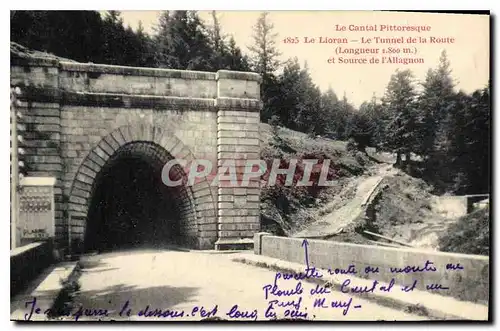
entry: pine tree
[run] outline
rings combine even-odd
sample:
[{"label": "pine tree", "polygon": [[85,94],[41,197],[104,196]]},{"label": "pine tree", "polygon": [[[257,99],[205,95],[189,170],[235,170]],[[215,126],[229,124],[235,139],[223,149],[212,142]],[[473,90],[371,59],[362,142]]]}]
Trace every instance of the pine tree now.
[{"label": "pine tree", "polygon": [[251,57],[252,65],[254,70],[264,76],[272,74],[279,68],[280,64],[278,58],[281,54],[276,47],[276,43],[277,33],[273,33],[274,25],[268,18],[268,12],[262,12],[253,28],[254,34],[253,36],[254,44],[248,47],[252,55]]},{"label": "pine tree", "polygon": [[469,179],[467,166],[469,155],[466,155],[468,140],[467,123],[473,102],[472,97],[462,92],[458,92],[453,99],[454,106],[450,114],[447,129],[448,129],[446,139],[449,143],[441,154],[446,157],[441,158],[439,163],[435,163],[435,166],[440,166],[447,169],[447,174],[440,174],[440,179],[444,184],[445,187],[450,187],[453,192],[463,192],[467,190],[468,183]]},{"label": "pine tree", "polygon": [[401,157],[404,153],[406,157],[406,164],[409,165],[410,155],[417,145],[418,139],[418,134],[417,124],[419,120],[415,101],[416,95],[415,89],[413,83],[413,73],[409,70],[396,70],[389,82],[383,100],[388,114],[384,143],[386,148],[396,153],[397,157],[396,165],[401,165]]},{"label": "pine tree", "polygon": [[228,43],[224,61],[226,68],[231,70],[240,71],[250,71],[250,66],[249,61],[247,56],[242,54],[242,52],[240,48],[236,46],[236,43],[233,36],[231,36]]},{"label": "pine tree", "polygon": [[242,54],[241,49],[237,46],[233,36],[228,36],[223,33],[216,11],[212,11],[211,15],[212,17],[212,23],[208,30],[210,45],[213,51],[213,58],[211,61],[215,70],[222,69],[240,71],[249,71],[250,69],[247,57]]},{"label": "pine tree", "polygon": [[158,67],[177,69],[213,71],[214,67],[211,61],[214,57],[213,51],[210,45],[210,41],[208,36],[208,32],[195,11],[175,11],[172,13],[166,11],[161,13],[156,33],[155,39],[157,50],[155,53],[155,62]]},{"label": "pine tree", "polygon": [[454,90],[453,92],[454,84],[451,75],[450,63],[447,58],[446,51],[442,50],[438,66],[435,70],[429,69],[423,84],[423,91],[418,99],[418,107],[421,114],[421,121],[419,124],[419,139],[420,143],[416,152],[425,158],[433,156],[437,157],[436,152],[445,150],[447,144],[446,139],[447,123],[453,102]]},{"label": "pine tree", "polygon": [[489,166],[490,162],[490,110],[490,99],[489,88],[475,91],[471,96],[459,91],[455,98],[455,103],[449,118],[447,136],[449,143],[447,151],[448,160],[447,167],[451,173],[449,181],[452,185],[451,190],[458,194],[466,194],[489,193],[489,188],[490,170]]},{"label": "pine tree", "polygon": [[320,102],[320,112],[323,119],[325,123],[325,132],[328,136],[332,138],[336,138],[336,126],[338,123],[336,119],[338,102],[338,97],[330,86],[327,91],[321,95]]},{"label": "pine tree", "polygon": [[353,106],[349,102],[345,92],[344,91],[343,99],[339,101],[337,109],[338,109],[337,114],[337,122],[338,120],[337,130],[338,140],[347,140],[351,131],[351,117],[355,110]]},{"label": "pine tree", "polygon": [[384,110],[381,104],[377,102],[376,94],[374,93],[368,107],[367,114],[369,120],[372,127],[371,142],[372,146],[378,149],[381,147],[383,139],[384,129]]},{"label": "pine tree", "polygon": [[286,128],[297,129],[295,120],[298,115],[298,109],[300,100],[299,93],[300,93],[298,83],[300,79],[301,69],[296,57],[287,61],[283,69],[283,73],[279,77],[276,96],[275,114],[279,117],[280,121]]},{"label": "pine tree", "polygon": [[306,62],[301,73],[302,97],[302,102],[303,104],[302,109],[299,113],[298,122],[302,119],[299,128],[302,126],[302,131],[312,135],[324,134],[326,126],[325,122],[320,115],[321,93],[319,89],[313,82]]},{"label": "pine tree", "polygon": [[95,11],[23,11],[19,10],[14,12],[11,16],[11,40],[31,49],[48,52],[58,56],[84,62],[102,62],[102,22],[100,14]]},{"label": "pine tree", "polygon": [[208,28],[210,45],[213,51],[213,56],[212,63],[216,70],[221,69],[229,69],[226,63],[226,58],[227,50],[225,42],[225,37],[222,33],[222,30],[218,18],[217,14],[214,9],[211,13],[212,21],[212,25]]},{"label": "pine tree", "polygon": [[253,28],[253,36],[254,44],[248,47],[251,54],[250,59],[253,71],[262,75],[261,96],[264,106],[261,119],[266,122],[270,119],[273,113],[273,106],[276,102],[278,90],[277,85],[278,81],[275,74],[280,65],[278,58],[281,54],[276,47],[276,40],[277,34],[273,32],[274,26],[268,17],[269,12],[262,12]]},{"label": "pine tree", "polygon": [[352,113],[351,118],[349,137],[354,139],[360,151],[366,152],[366,147],[372,146],[376,141],[377,128],[380,121],[379,108],[374,98],[369,102],[363,102],[360,106],[359,110]]},{"label": "pine tree", "polygon": [[283,73],[279,76],[277,84],[278,92],[276,95],[276,104],[273,109],[275,114],[279,116],[281,122],[286,127],[313,135],[325,133],[326,127],[326,123],[325,119],[321,117],[322,110],[321,105],[321,93],[317,86],[313,83],[306,63],[302,69],[301,68],[297,58],[292,58],[286,63],[283,69]]},{"label": "pine tree", "polygon": [[123,20],[119,11],[111,10],[106,13],[103,22],[103,62],[107,64],[115,64],[122,65],[126,64],[126,47],[128,43],[124,42],[127,38],[125,36],[126,32],[123,26]]},{"label": "pine tree", "polygon": [[151,39],[147,33],[145,33],[142,21],[139,21],[137,30],[135,31],[136,36],[136,40],[138,49],[137,60],[137,66],[143,66],[150,67],[154,66],[154,56],[152,52],[154,48],[153,44]]}]

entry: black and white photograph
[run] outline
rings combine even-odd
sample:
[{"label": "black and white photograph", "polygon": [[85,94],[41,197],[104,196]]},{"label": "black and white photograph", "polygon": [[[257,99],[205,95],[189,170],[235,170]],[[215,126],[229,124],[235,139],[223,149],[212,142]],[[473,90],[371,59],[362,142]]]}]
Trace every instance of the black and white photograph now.
[{"label": "black and white photograph", "polygon": [[491,18],[489,10],[461,12],[359,11],[101,10],[10,10],[10,320],[17,322],[281,322],[409,322],[464,321],[491,322],[490,200],[492,188],[491,69]]}]

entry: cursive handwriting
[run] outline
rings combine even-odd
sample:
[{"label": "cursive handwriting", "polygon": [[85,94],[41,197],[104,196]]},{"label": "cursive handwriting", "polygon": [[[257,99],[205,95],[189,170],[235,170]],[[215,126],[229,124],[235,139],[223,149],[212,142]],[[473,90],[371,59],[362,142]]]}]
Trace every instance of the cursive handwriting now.
[{"label": "cursive handwriting", "polygon": [[248,318],[252,319],[256,321],[258,316],[258,313],[256,309],[250,312],[250,311],[240,311],[238,305],[234,305],[226,315],[230,318],[236,319],[237,318]]},{"label": "cursive handwriting", "polygon": [[425,272],[429,272],[427,271],[433,272],[437,270],[436,268],[432,266],[434,262],[427,260],[423,268],[416,266],[407,266],[403,268],[397,268],[391,267],[390,270],[393,273],[406,273]]}]

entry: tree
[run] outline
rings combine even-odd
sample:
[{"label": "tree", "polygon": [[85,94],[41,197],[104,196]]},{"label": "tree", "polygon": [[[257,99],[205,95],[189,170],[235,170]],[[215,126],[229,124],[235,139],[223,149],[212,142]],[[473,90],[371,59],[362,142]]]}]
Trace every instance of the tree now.
[{"label": "tree", "polygon": [[266,122],[270,119],[273,113],[272,106],[274,102],[275,105],[278,90],[276,86],[278,82],[274,74],[280,65],[278,58],[281,54],[276,47],[276,41],[277,34],[273,32],[274,26],[268,17],[269,12],[262,12],[253,28],[253,38],[254,44],[248,47],[251,54],[250,59],[253,70],[262,75],[261,94],[264,106],[262,116],[262,120]]},{"label": "tree", "polygon": [[144,32],[144,28],[142,22],[143,21],[139,21],[137,30],[135,34],[136,56],[136,66],[145,66],[150,67],[154,66],[154,56],[152,51],[155,47],[149,35]]},{"label": "tree", "polygon": [[296,124],[295,119],[298,115],[299,93],[299,82],[301,71],[300,65],[296,57],[287,61],[283,69],[283,73],[279,77],[276,86],[277,91],[276,96],[276,104],[274,108],[274,113],[279,117],[280,121],[284,126],[292,129],[296,129]]},{"label": "tree", "polygon": [[325,131],[330,137],[334,137],[336,139],[342,139],[339,137],[343,136],[343,132],[345,131],[345,119],[342,115],[341,108],[341,104],[337,96],[330,86],[327,91],[321,95],[320,104],[320,115],[323,119],[325,123]]},{"label": "tree", "polygon": [[227,45],[226,46],[227,49],[225,53],[225,57],[223,62],[226,68],[231,70],[240,71],[250,71],[250,66],[249,61],[247,56],[242,54],[242,52],[240,48],[236,46],[236,43],[233,36],[231,36]]},{"label": "tree", "polygon": [[418,107],[421,114],[421,121],[419,124],[419,139],[420,143],[416,152],[425,158],[430,157],[440,149],[444,149],[447,143],[446,140],[447,123],[449,114],[453,105],[454,85],[451,75],[450,63],[447,58],[446,51],[443,50],[441,54],[438,67],[434,70],[429,68],[423,85],[423,91],[418,99]]},{"label": "tree", "polygon": [[233,36],[229,37],[223,33],[216,11],[212,11],[212,25],[208,28],[210,44],[213,50],[213,55],[212,64],[216,71],[217,70],[222,69],[240,71],[249,71],[250,68],[247,57],[242,54],[241,49],[237,46]]},{"label": "tree", "polygon": [[410,158],[410,154],[415,148],[418,142],[417,135],[417,129],[418,117],[416,104],[415,102],[416,94],[413,81],[413,73],[409,70],[397,70],[392,76],[387,86],[383,101],[387,111],[386,127],[384,143],[385,148],[397,154],[397,165],[401,165],[401,155],[406,154],[405,162],[409,165]]},{"label": "tree", "polygon": [[298,83],[299,103],[298,102],[297,116],[295,119],[295,125],[298,130],[312,135],[324,133],[324,122],[318,117],[320,108],[320,100],[321,94],[317,86],[313,83],[306,62],[304,68],[300,71]]},{"label": "tree", "polygon": [[371,145],[377,149],[381,146],[383,140],[384,130],[384,109],[381,104],[377,102],[377,99],[374,92],[371,101],[367,105],[366,111],[366,115],[371,126],[371,140],[370,138]]},{"label": "tree", "polygon": [[11,17],[11,40],[31,49],[48,52],[58,56],[84,62],[102,62],[102,22],[100,14],[95,11],[16,11]]},{"label": "tree", "polygon": [[489,192],[490,167],[489,169],[490,159],[490,96],[489,87],[482,90],[477,90],[471,96],[460,91],[455,97],[455,102],[449,117],[447,136],[449,142],[447,150],[447,159],[446,167],[451,174],[452,190],[459,194],[468,194],[485,193]]},{"label": "tree", "polygon": [[125,59],[128,43],[125,36],[126,32],[123,26],[123,20],[119,11],[112,10],[106,13],[103,22],[103,63],[124,65],[127,61]]},{"label": "tree", "polygon": [[156,31],[155,41],[157,49],[155,53],[155,62],[158,67],[189,70],[199,70],[210,71],[215,70],[211,61],[214,57],[210,43],[208,32],[195,11],[175,11],[172,13],[166,11],[161,13]]},{"label": "tree", "polygon": [[214,65],[217,69],[225,69],[225,63],[226,52],[225,37],[222,33],[220,24],[215,10],[211,11],[212,21],[213,19],[212,26],[208,29],[209,33],[209,39],[213,52],[214,57],[212,61],[213,61]]},{"label": "tree", "polygon": [[377,129],[381,119],[381,115],[379,111],[380,106],[376,104],[376,100],[374,98],[369,102],[363,102],[358,111],[352,112],[349,128],[348,137],[353,139],[356,142],[358,150],[366,152],[366,147],[373,146],[376,141],[376,137]]},{"label": "tree", "polygon": [[349,102],[345,93],[344,94],[342,100],[339,101],[337,108],[337,113],[336,120],[338,121],[337,128],[338,140],[346,140],[349,138],[349,134],[351,130],[351,117],[355,110],[353,106]]},{"label": "tree", "polygon": [[297,58],[288,59],[283,69],[283,73],[278,78],[276,86],[277,92],[274,99],[275,103],[271,109],[273,110],[273,115],[278,115],[281,122],[286,127],[313,135],[325,133],[326,123],[325,119],[321,117],[322,110],[321,105],[321,93],[317,86],[313,83],[306,63],[302,70]]},{"label": "tree", "polygon": [[254,33],[253,37],[254,45],[248,47],[252,55],[251,58],[253,69],[264,76],[274,73],[280,65],[278,58],[281,54],[276,47],[276,41],[277,34],[273,32],[274,26],[268,17],[269,12],[262,12],[253,28]]}]

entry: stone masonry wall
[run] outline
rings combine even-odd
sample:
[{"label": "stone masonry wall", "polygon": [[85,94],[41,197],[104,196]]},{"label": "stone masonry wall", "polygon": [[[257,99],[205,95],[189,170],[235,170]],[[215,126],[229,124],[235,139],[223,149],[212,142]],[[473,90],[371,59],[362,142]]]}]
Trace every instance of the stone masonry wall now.
[{"label": "stone masonry wall", "polygon": [[[258,128],[260,103],[259,94],[260,77],[255,74],[224,71],[214,73],[73,63],[42,59],[11,59],[11,86],[22,86],[21,109],[27,124],[26,141],[28,176],[52,176],[56,178],[55,194],[56,210],[56,239],[65,244],[68,231],[68,206],[88,204],[93,180],[103,162],[126,141],[118,141],[124,127],[132,133],[130,139],[157,142],[175,158],[219,160],[226,158],[259,158]],[[195,247],[208,248],[219,238],[251,238],[258,229],[259,219],[258,213],[259,189],[254,181],[249,187],[227,188],[210,186],[206,180],[191,188],[196,222],[188,234],[196,239]],[[105,155],[98,160],[92,160],[92,155]],[[81,213],[85,213],[86,208],[81,207]]]},{"label": "stone masonry wall", "polygon": [[[60,99],[55,97],[51,92],[58,88],[59,69],[55,61],[38,59],[20,60],[11,59],[11,86],[20,86],[22,94],[19,98],[20,104],[18,110],[22,115],[22,121],[25,125],[24,142],[27,176],[53,177],[57,180],[54,188],[55,200],[55,211],[56,237],[60,237],[63,233],[64,207],[62,192],[62,182],[63,170],[61,152],[61,131],[60,124],[61,118]],[[40,98],[33,98],[33,89],[47,90],[48,96]]]},{"label": "stone masonry wall", "polygon": [[260,160],[260,149],[259,128],[261,103],[259,99],[260,93],[259,76],[255,74],[246,74],[246,80],[239,80],[237,75],[231,72],[219,71],[218,76],[217,121],[218,125],[217,140],[218,166],[223,166],[226,161],[234,162],[236,166],[236,173],[239,180],[237,186],[222,180],[219,181],[218,196],[218,245],[230,244],[242,239],[252,238],[254,233],[260,230],[260,179],[249,180],[248,184],[243,184],[241,180],[245,170],[246,160]]}]

